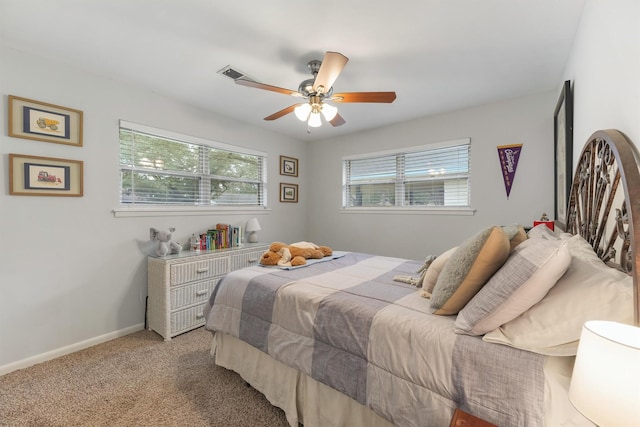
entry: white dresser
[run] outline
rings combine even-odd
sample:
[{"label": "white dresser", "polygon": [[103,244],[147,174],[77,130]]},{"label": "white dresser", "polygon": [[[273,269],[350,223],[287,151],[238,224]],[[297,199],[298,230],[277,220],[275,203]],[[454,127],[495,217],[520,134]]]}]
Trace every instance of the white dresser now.
[{"label": "white dresser", "polygon": [[187,251],[163,257],[152,256],[148,257],[148,284],[147,323],[148,329],[156,331],[168,341],[174,336],[201,326],[205,323],[203,308],[213,289],[222,276],[230,271],[257,264],[262,254],[268,249],[269,244],[245,244],[236,248],[197,252]]}]

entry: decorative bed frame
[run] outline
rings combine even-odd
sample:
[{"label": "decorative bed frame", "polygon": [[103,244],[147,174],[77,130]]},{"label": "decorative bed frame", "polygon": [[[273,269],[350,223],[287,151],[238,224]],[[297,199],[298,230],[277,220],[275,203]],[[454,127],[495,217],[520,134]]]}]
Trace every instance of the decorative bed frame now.
[{"label": "decorative bed frame", "polygon": [[[567,232],[574,234],[579,234],[592,245],[595,251],[602,260],[612,267],[623,271],[632,276],[634,293],[634,323],[640,326],[640,280],[637,275],[640,270],[640,254],[636,245],[640,245],[640,174],[637,150],[631,141],[620,131],[610,129],[598,131],[591,135],[580,156],[572,185],[567,213]],[[623,191],[619,191],[621,182]]]}]

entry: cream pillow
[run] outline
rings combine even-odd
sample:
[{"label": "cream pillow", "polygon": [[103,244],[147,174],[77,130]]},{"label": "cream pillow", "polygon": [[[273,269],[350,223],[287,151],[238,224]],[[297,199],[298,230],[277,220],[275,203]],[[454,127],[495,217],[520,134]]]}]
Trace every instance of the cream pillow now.
[{"label": "cream pillow", "polygon": [[517,317],[542,299],[569,267],[571,260],[571,255],[566,241],[539,239],[528,239],[516,247],[505,263],[489,280],[486,284],[460,312],[457,317],[454,328],[455,332],[470,335],[482,335]]},{"label": "cream pillow", "polygon": [[431,307],[435,309],[434,314],[443,315],[450,315],[457,314],[473,297],[487,281],[503,264],[509,256],[510,248],[509,240],[503,228],[498,226],[492,226],[480,232],[463,242],[453,253],[439,275],[431,297]]},{"label": "cream pillow", "polygon": [[482,340],[506,345],[546,355],[571,356],[576,354],[578,342],[583,324],[589,320],[607,320],[633,324],[633,284],[631,276],[607,266],[599,259],[590,246],[582,237],[577,235],[567,239],[572,258],[568,269],[543,299],[521,315],[485,335]]},{"label": "cream pillow", "polygon": [[427,270],[423,279],[422,287],[423,291],[430,293],[432,292],[438,278],[444,266],[455,251],[458,247],[454,247],[440,254],[430,265]]},{"label": "cream pillow", "polygon": [[557,240],[559,239],[558,235],[553,231],[548,228],[545,224],[540,224],[530,229],[527,234],[528,238],[543,238]]}]

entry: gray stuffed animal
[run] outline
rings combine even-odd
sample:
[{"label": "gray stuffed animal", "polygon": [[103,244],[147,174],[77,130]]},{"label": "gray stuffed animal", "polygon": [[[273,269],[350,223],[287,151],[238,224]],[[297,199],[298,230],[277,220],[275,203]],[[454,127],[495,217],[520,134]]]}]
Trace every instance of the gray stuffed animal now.
[{"label": "gray stuffed animal", "polygon": [[178,253],[182,251],[182,246],[176,242],[171,240],[172,234],[175,230],[175,228],[171,228],[167,231],[161,231],[154,228],[150,228],[150,240],[154,241],[158,241],[158,245],[156,251],[157,256],[165,256],[171,253]]}]

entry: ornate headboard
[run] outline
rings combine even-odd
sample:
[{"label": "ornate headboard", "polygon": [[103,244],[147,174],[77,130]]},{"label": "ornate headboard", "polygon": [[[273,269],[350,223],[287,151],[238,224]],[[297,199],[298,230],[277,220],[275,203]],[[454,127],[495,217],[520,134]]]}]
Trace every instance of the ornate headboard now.
[{"label": "ornate headboard", "polygon": [[636,325],[640,325],[640,280],[638,276],[640,269],[640,255],[638,251],[640,244],[640,174],[637,151],[632,142],[622,133],[616,130],[599,130],[591,136],[583,149],[578,162],[571,189],[566,221],[567,232],[581,235],[591,244],[600,258],[609,265],[624,271],[633,277],[634,293],[634,320]]}]

